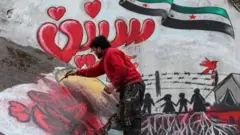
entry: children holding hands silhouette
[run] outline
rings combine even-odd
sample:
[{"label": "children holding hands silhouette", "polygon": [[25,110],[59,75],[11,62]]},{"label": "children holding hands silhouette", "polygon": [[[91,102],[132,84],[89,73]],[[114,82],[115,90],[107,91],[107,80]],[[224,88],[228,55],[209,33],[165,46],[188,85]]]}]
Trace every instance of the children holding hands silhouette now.
[{"label": "children holding hands silhouette", "polygon": [[187,113],[188,111],[187,103],[189,103],[190,105],[190,103],[185,97],[185,93],[181,93],[180,92],[179,97],[180,98],[176,106],[178,106],[180,103],[179,112],[180,114],[184,108],[184,111],[182,112]]}]

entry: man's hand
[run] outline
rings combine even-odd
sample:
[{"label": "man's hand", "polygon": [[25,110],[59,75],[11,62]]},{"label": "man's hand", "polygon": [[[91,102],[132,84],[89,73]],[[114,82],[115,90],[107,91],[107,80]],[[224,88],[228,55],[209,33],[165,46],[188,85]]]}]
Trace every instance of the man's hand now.
[{"label": "man's hand", "polygon": [[107,94],[111,94],[112,92],[115,88],[112,84],[107,85],[104,89],[104,90]]},{"label": "man's hand", "polygon": [[76,69],[74,70],[72,70],[66,73],[65,78],[67,78],[69,76],[73,76],[78,74],[78,70]]},{"label": "man's hand", "polygon": [[69,76],[73,75],[77,75],[78,73],[78,72],[75,68],[75,70],[68,71],[65,75],[60,81],[61,83],[61,81]]}]

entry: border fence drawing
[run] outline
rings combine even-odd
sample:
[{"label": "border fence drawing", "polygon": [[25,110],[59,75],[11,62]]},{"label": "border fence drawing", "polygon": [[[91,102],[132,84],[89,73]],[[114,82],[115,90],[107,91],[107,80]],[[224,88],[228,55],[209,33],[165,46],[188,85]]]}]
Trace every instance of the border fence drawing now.
[{"label": "border fence drawing", "polygon": [[[180,100],[182,96],[187,101],[192,101],[191,97],[195,94],[197,88],[198,90],[199,88],[199,93],[202,97],[202,102],[207,106],[211,106],[209,105],[211,104],[207,102],[208,98],[211,98],[212,102],[210,103],[215,104],[216,103],[215,98],[215,92],[214,88],[218,86],[219,82],[219,77],[224,78],[228,75],[226,74],[216,72],[218,71],[214,71],[211,73],[195,73],[184,71],[186,72],[160,73],[159,71],[155,71],[155,73],[151,74],[143,74],[142,76],[146,84],[146,94],[150,94],[154,102],[155,110],[151,111],[151,112],[156,113],[162,112],[160,108],[164,109],[163,107],[159,105],[157,101],[161,99],[161,97],[164,102],[164,98],[168,97],[173,103],[173,105],[177,104]],[[151,103],[149,100],[149,107]]]},{"label": "border fence drawing", "polygon": [[[155,74],[142,75],[147,86],[147,90],[154,90],[155,88],[157,96],[161,96],[161,91],[171,89],[178,90],[183,89],[187,90],[190,89],[194,89],[193,85],[195,85],[195,87],[203,86],[205,87],[201,87],[200,90],[205,90],[209,91],[212,90],[213,87],[217,85],[218,81],[218,74],[217,70],[214,74],[192,73],[188,72],[179,73],[181,72],[167,73],[159,73],[159,71],[156,71]],[[184,85],[187,87],[173,87],[176,86],[179,84],[182,86]],[[226,76],[226,74],[219,74],[222,75]],[[156,87],[149,87],[151,86],[155,85],[154,86]],[[169,86],[167,86],[163,84],[167,84]]]},{"label": "border fence drawing", "polygon": [[[240,96],[240,74],[233,73],[229,74],[223,74],[216,71],[211,74],[193,73],[185,72],[181,73],[177,72],[173,73],[160,73],[156,70],[155,74],[143,75],[144,80],[147,84],[146,95],[150,97],[147,104],[151,109],[153,105],[158,108],[157,102],[162,101],[166,102],[159,107],[163,110],[149,111],[150,113],[146,115],[145,119],[142,124],[142,130],[143,134],[152,135],[159,134],[163,135],[167,134],[168,135],[172,134],[176,135],[180,134],[191,135],[195,134],[204,135],[234,135],[239,134],[240,110],[239,101],[238,97]],[[194,96],[196,100],[197,94],[199,98],[197,102],[191,103]],[[215,98],[212,104],[208,103],[209,98]],[[180,106],[177,110],[176,106],[180,103]],[[191,108],[186,104],[192,104]],[[144,114],[147,107],[145,106]],[[218,79],[220,75],[221,79]],[[150,92],[151,96],[149,96]],[[183,113],[181,113],[183,109]]]}]

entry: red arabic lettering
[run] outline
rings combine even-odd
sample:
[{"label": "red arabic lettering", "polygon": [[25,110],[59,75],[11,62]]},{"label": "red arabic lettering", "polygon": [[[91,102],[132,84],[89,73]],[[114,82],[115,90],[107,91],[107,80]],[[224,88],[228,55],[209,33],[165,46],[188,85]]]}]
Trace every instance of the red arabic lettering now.
[{"label": "red arabic lettering", "polygon": [[83,46],[82,44],[79,50],[80,51],[88,50],[90,46],[91,42],[94,38],[95,36],[96,38],[96,27],[94,23],[95,22],[89,21],[87,21],[84,26],[85,26],[85,28],[87,35],[87,41]]},{"label": "red arabic lettering", "polygon": [[142,31],[140,33],[135,39],[136,39],[135,43],[137,44],[142,42],[148,39],[153,33],[155,29],[155,22],[151,19],[146,19],[143,23]]},{"label": "red arabic lettering", "polygon": [[[63,61],[65,62],[69,62],[74,55],[78,52],[79,45],[82,41],[83,36],[83,32],[82,25],[76,20],[70,20],[72,19],[64,21],[60,24],[59,29],[55,24],[48,22],[42,25],[38,31],[37,38],[40,45],[45,51],[58,59]],[[59,48],[57,44],[55,42],[55,37],[57,33],[58,30],[63,33],[67,35],[68,39],[67,45],[65,46],[63,50]]]},{"label": "red arabic lettering", "polygon": [[[37,33],[38,41],[41,47],[48,53],[60,60],[65,62],[69,62],[74,55],[79,51],[84,51],[89,49],[90,43],[93,38],[96,37],[96,25],[91,21],[87,21],[84,26],[87,34],[87,39],[86,43],[82,45],[83,31],[82,25],[76,20],[69,19],[65,21],[60,24],[59,28],[54,24],[49,22],[42,25],[39,29]],[[134,42],[138,43],[142,42],[146,40],[151,36],[154,31],[155,27],[155,23],[152,19],[148,19],[143,22],[142,30],[140,31],[141,27],[140,26],[140,22],[136,19],[132,19],[129,25],[130,29],[128,33],[128,29],[127,25],[124,21],[119,19],[115,23],[116,35],[114,39],[111,43],[113,47],[117,47],[126,44],[126,46]],[[67,44],[62,51],[55,42],[55,37],[58,30],[62,32],[67,35],[68,39]],[[99,34],[103,35],[107,37],[109,36],[109,23],[106,21],[102,21],[98,23]]]},{"label": "red arabic lettering", "polygon": [[127,30],[127,26],[124,21],[119,19],[119,21],[118,19],[115,23],[116,34],[115,38],[111,43],[111,44],[113,47],[117,47],[124,44],[126,42]]},{"label": "red arabic lettering", "polygon": [[106,37],[110,36],[109,35],[109,23],[106,21],[102,21],[98,24],[99,30],[100,35],[102,35]]},{"label": "red arabic lettering", "polygon": [[141,33],[140,31],[141,27],[140,26],[140,22],[136,19],[131,19],[129,27],[130,27],[130,31],[128,34],[128,29],[127,25],[124,21],[119,19],[115,23],[116,32],[116,36],[114,40],[111,43],[113,47],[117,47],[121,45],[126,44],[126,46],[134,42],[135,40],[135,43],[139,43],[144,41],[148,39],[152,34],[153,33],[155,28],[155,24],[153,20],[152,19],[148,19],[143,22],[143,27]]},{"label": "red arabic lettering", "polygon": [[135,41],[135,43],[139,43],[144,41],[148,39],[152,34],[153,33],[155,28],[155,24],[153,20],[152,19],[148,19],[143,22],[143,25],[141,33],[140,31],[141,27],[140,26],[140,22],[136,19],[132,19],[130,22],[130,33],[126,43],[126,45],[128,45]]}]

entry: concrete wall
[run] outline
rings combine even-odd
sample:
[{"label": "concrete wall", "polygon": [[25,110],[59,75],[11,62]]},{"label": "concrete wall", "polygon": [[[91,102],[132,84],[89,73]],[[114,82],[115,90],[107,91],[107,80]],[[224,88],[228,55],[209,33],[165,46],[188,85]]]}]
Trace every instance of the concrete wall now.
[{"label": "concrete wall", "polygon": [[[227,74],[233,72],[238,72],[240,67],[238,62],[240,57],[238,51],[239,49],[237,44],[240,38],[239,29],[239,12],[225,0],[217,1],[186,1],[175,0],[174,3],[181,5],[192,7],[211,6],[218,6],[226,9],[230,17],[235,33],[235,39],[225,34],[217,32],[202,31],[196,30],[185,30],[173,29],[162,26],[161,23],[162,17],[158,16],[149,16],[129,11],[119,5],[117,0],[107,1],[109,0],[101,1],[101,9],[95,18],[90,17],[86,12],[83,5],[88,1],[75,1],[67,2],[62,0],[56,1],[38,1],[36,2],[24,0],[17,2],[4,1],[1,3],[2,11],[2,22],[0,26],[2,30],[0,34],[12,41],[25,46],[31,46],[45,51],[40,45],[37,39],[37,33],[42,24],[49,22],[55,23],[57,25],[66,20],[70,19],[74,19],[80,23],[84,29],[84,26],[87,21],[93,22],[98,30],[98,25],[101,21],[105,20],[110,26],[108,39],[112,42],[116,35],[115,21],[120,19],[126,23],[129,30],[130,28],[129,23],[132,18],[136,18],[142,24],[145,19],[154,19],[155,25],[154,31],[149,38],[137,44],[132,43],[125,48],[124,44],[117,45],[129,55],[134,55],[138,56],[132,62],[139,62],[139,70],[144,74],[151,74],[158,70],[162,73],[181,72],[201,72],[205,69],[199,65],[206,57],[211,60],[218,60],[217,71],[220,73]],[[65,7],[66,11],[62,18],[58,21],[56,21],[47,15],[47,11],[51,6],[56,7],[61,6]],[[58,32],[54,42],[62,48],[66,45],[67,37],[62,33]],[[64,61],[76,67],[76,63],[77,63],[82,66],[84,63],[79,61],[80,58],[73,55],[70,61]],[[89,39],[86,30],[83,31],[83,38],[81,44],[84,45]],[[90,65],[94,64],[97,60],[90,55],[85,57]],[[80,51],[75,55],[82,55],[92,53],[88,50]],[[226,76],[222,75],[221,74],[220,80]],[[172,84],[166,84],[167,87]],[[171,93],[175,93],[174,89]],[[65,53],[64,56],[69,55]],[[77,62],[73,60],[78,59]]]},{"label": "concrete wall", "polygon": [[[219,74],[219,82],[230,73],[240,71],[240,56],[238,43],[240,42],[240,21],[239,17],[240,13],[226,0],[175,0],[174,4],[191,7],[216,6],[226,9],[229,15],[235,34],[235,38],[223,33],[210,31],[198,30],[174,29],[163,26],[161,22],[163,17],[157,16],[144,15],[130,11],[120,6],[118,0],[107,0],[95,1],[100,3],[101,7],[95,17],[91,17],[84,8],[85,3],[94,1],[72,0],[71,1],[61,0],[38,0],[40,1],[24,0],[13,1],[11,0],[2,0],[0,3],[0,36],[9,40],[22,46],[29,46],[41,50],[55,59],[58,59],[62,63],[54,66],[65,66],[63,63],[70,65],[74,67],[83,68],[92,66],[99,60],[91,53],[89,49],[75,49],[81,45],[86,45],[90,40],[91,34],[99,33],[100,23],[102,30],[109,34],[108,38],[117,47],[121,49],[129,56],[137,56],[131,60],[137,65],[140,72],[144,75],[144,79],[148,79],[147,86],[147,92],[150,92],[155,101],[166,94],[172,94],[174,103],[178,101],[178,94],[182,92],[186,93],[186,97],[190,97],[193,93],[193,88],[212,89],[214,86],[197,85],[193,84],[191,85],[184,83],[177,84],[173,81],[181,81],[178,77],[184,77],[184,81],[190,81],[197,77],[197,83],[212,84],[211,75],[205,75],[193,74],[203,72],[205,67],[200,66],[200,63],[205,60],[205,57],[212,61],[213,60],[219,61],[216,69]],[[119,33],[123,32],[126,23],[126,34],[131,28],[135,30],[134,26],[129,25],[134,17],[134,24],[141,23],[140,27],[144,27],[144,21],[148,20],[145,30],[147,36],[138,36],[127,39],[123,36],[116,40],[117,30],[116,23],[121,24],[119,28]],[[57,21],[50,17],[47,12],[50,7],[58,7],[62,6],[66,11],[61,18]],[[157,95],[155,89],[155,78],[149,75],[154,74],[157,69],[160,73],[161,95]],[[68,44],[72,48],[65,52],[61,52],[60,49],[66,49],[66,45],[68,41],[74,41]],[[58,31],[55,37],[54,32],[63,22],[62,29],[65,34]],[[213,93],[206,99],[211,103],[215,102]],[[202,93],[204,97],[209,94],[209,90],[203,90]],[[131,43],[128,46],[124,46],[127,41]],[[70,38],[66,37],[66,31],[69,34]],[[106,81],[106,77],[102,76],[101,79]],[[174,72],[181,73],[178,75],[173,75]],[[43,72],[52,72],[48,70],[43,70]],[[138,43],[133,43],[134,40],[139,41]],[[154,108],[152,112],[157,112]],[[91,10],[92,15],[95,11]],[[192,73],[189,75],[184,72]],[[96,32],[93,30],[96,26]],[[109,33],[107,31],[109,25]]]}]

